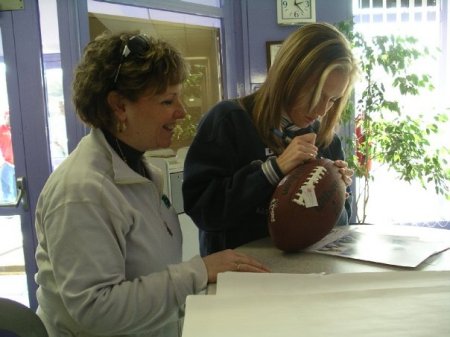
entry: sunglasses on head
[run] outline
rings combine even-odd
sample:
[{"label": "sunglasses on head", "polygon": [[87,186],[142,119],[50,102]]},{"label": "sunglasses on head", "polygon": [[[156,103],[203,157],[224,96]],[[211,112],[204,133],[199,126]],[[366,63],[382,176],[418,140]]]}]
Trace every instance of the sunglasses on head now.
[{"label": "sunglasses on head", "polygon": [[149,43],[145,36],[146,35],[135,35],[130,37],[123,49],[120,62],[114,76],[113,84],[116,84],[120,71],[121,67],[123,63],[130,54],[142,55],[150,49]]}]

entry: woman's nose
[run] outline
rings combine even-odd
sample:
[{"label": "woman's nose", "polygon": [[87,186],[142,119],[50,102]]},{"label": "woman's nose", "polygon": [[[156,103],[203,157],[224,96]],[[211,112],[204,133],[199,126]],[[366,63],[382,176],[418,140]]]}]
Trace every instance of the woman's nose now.
[{"label": "woman's nose", "polygon": [[327,108],[326,104],[322,103],[319,103],[314,110],[315,115],[318,117],[322,117],[326,114]]},{"label": "woman's nose", "polygon": [[187,112],[184,105],[182,101],[178,101],[178,106],[176,108],[176,113],[178,118],[183,118],[185,117]]},{"label": "woman's nose", "polygon": [[319,102],[314,111],[317,116],[318,117],[322,117],[326,115],[326,114],[333,105],[333,102],[329,100],[325,101],[324,100]]}]

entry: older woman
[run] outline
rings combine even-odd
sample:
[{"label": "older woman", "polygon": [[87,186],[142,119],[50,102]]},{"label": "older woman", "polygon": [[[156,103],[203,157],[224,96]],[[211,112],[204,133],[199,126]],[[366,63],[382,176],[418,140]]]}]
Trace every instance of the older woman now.
[{"label": "older woman", "polygon": [[[334,27],[325,23],[316,23],[303,26],[288,37],[281,46],[261,88],[254,93],[240,99],[221,102],[212,108],[202,120],[195,138],[188,152],[185,163],[183,188],[184,208],[200,229],[200,252],[204,255],[227,248],[232,248],[268,235],[267,222],[267,211],[270,199],[279,181],[295,167],[317,156],[332,159],[341,169],[342,177],[347,186],[351,184],[353,172],[345,162],[340,140],[334,132],[349,97],[357,71],[357,66],[346,38]],[[347,225],[350,214],[350,201],[348,198],[338,223]]]},{"label": "older woman", "polygon": [[138,34],[125,33],[115,35],[102,35],[89,44],[75,73],[73,99],[78,115],[92,130],[49,178],[39,198],[36,214],[36,229],[39,243],[37,249],[38,313],[52,337],[71,336],[179,336],[180,328],[179,324],[186,296],[202,291],[209,282],[214,282],[219,272],[234,270],[260,272],[268,271],[264,266],[250,257],[228,250],[202,258],[197,256],[186,262],[181,262],[182,236],[177,216],[167,197],[162,194],[162,180],[160,173],[143,160],[145,150],[169,147],[176,121],[186,116],[181,100],[181,87],[187,75],[186,62],[170,44]]}]

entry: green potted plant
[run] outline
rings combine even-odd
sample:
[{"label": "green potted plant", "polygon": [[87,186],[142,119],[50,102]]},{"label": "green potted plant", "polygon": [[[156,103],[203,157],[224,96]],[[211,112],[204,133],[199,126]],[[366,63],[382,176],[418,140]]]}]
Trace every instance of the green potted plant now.
[{"label": "green potted plant", "polygon": [[[408,99],[434,89],[429,75],[413,72],[411,65],[421,58],[430,55],[427,49],[419,50],[416,46],[416,41],[413,37],[387,36],[377,36],[366,40],[362,34],[354,31],[352,21],[345,21],[336,25],[349,39],[360,60],[361,71],[359,84],[363,87],[355,93],[354,103],[349,105],[343,116],[343,122],[348,123],[355,132],[351,137],[344,137],[348,163],[354,170],[360,184],[356,191],[357,213],[357,223],[365,223],[367,216],[367,207],[370,195],[370,186],[374,179],[371,169],[372,161],[385,165],[399,174],[399,178],[407,182],[418,181],[424,188],[432,184],[436,193],[449,197],[450,170],[448,166],[449,151],[446,147],[434,148],[431,141],[434,135],[440,132],[440,127],[449,120],[446,112],[440,113],[429,110],[424,114],[413,117],[405,112],[404,104]],[[387,75],[380,80],[379,73]],[[433,122],[429,122],[431,113]],[[390,83],[385,82],[388,77]]]}]

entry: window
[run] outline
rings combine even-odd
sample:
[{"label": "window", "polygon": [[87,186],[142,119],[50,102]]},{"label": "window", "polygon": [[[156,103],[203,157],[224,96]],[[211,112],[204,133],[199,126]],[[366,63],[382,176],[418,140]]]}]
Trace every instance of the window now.
[{"label": "window", "polygon": [[[434,110],[443,112],[450,107],[450,86],[448,44],[449,38],[448,25],[449,9],[446,0],[353,0],[353,9],[355,29],[367,37],[393,34],[417,37],[419,48],[428,48],[435,51],[436,60],[424,60],[417,65],[421,70],[431,75],[436,89],[433,92],[410,100],[404,110],[412,116],[422,113],[426,115]],[[398,176],[391,170],[378,164],[374,163],[372,170],[374,179],[371,183],[370,196],[366,222],[377,224],[402,223],[428,225],[434,227],[438,226],[450,228],[450,202],[443,196],[436,195],[433,186],[425,190],[417,183],[410,184],[399,180]],[[448,146],[447,135],[442,130],[438,139],[433,139],[433,146]]]},{"label": "window", "polygon": [[68,155],[68,145],[66,127],[66,118],[64,105],[63,86],[63,75],[61,67],[61,59],[59,41],[59,32],[56,0],[40,0],[39,3],[41,19],[41,32],[43,56],[45,88],[46,88],[48,134],[52,166],[53,171]]}]

